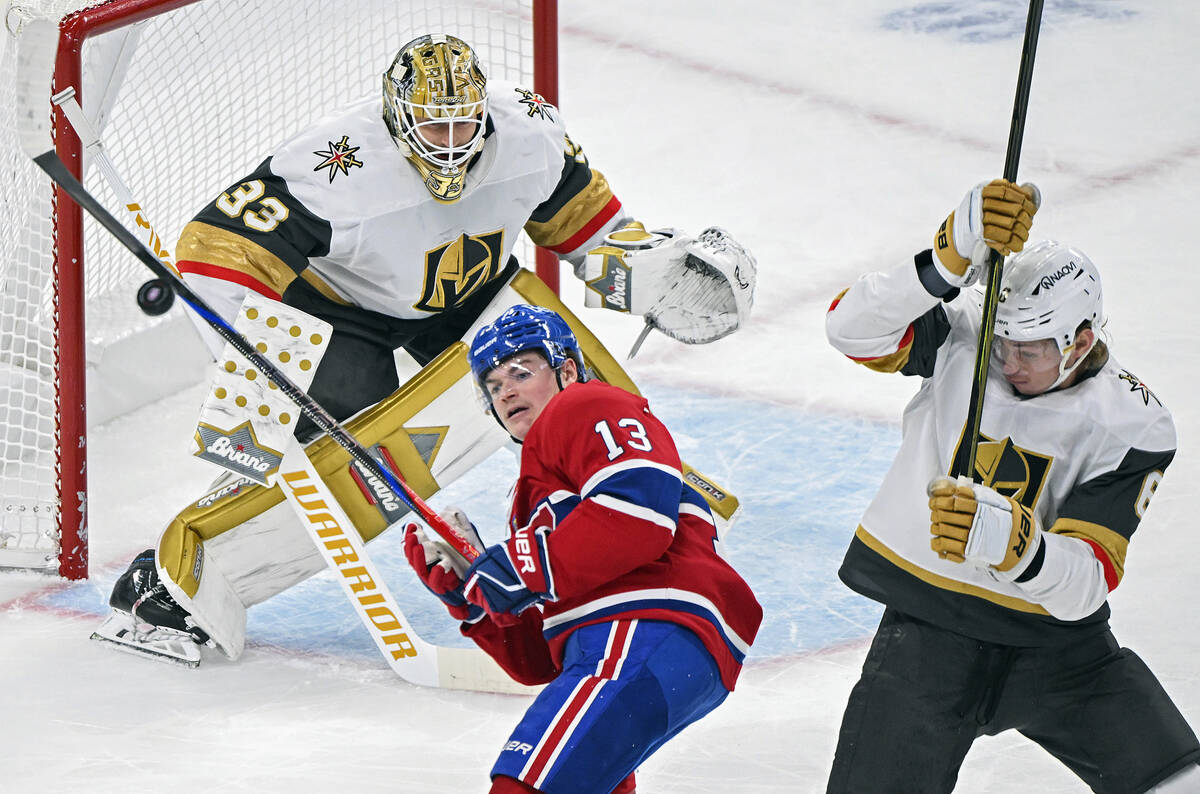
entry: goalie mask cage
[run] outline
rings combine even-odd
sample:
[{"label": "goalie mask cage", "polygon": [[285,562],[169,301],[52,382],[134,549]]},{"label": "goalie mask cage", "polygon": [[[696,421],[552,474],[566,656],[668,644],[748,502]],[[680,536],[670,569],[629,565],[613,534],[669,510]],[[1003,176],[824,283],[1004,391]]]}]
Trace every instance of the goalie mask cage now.
[{"label": "goalie mask cage", "polygon": [[[160,318],[148,318],[136,308],[135,290],[152,275],[51,183],[22,153],[15,134],[16,36],[27,19],[45,16],[58,22],[60,32],[53,91],[73,86],[111,161],[169,250],[184,225],[204,204],[250,170],[289,135],[356,98],[380,90],[381,76],[403,43],[426,32],[453,33],[473,45],[492,78],[516,80],[557,102],[557,0],[291,0],[277,5],[242,0],[113,0],[90,3],[66,0],[19,0],[6,4],[7,33],[0,59],[0,151],[3,162],[3,234],[0,256],[0,567],[35,569],[71,578],[87,577],[87,433],[89,380],[115,341],[139,334],[163,336],[162,326],[181,317],[180,305]],[[53,113],[53,143],[60,157],[102,203],[123,220],[126,212],[62,114],[46,96],[46,113]],[[557,259],[538,251],[538,271],[557,288]],[[123,394],[118,413],[138,407],[138,394]],[[143,360],[140,368],[153,371],[156,362]],[[130,438],[129,449],[135,455],[139,439]]]}]

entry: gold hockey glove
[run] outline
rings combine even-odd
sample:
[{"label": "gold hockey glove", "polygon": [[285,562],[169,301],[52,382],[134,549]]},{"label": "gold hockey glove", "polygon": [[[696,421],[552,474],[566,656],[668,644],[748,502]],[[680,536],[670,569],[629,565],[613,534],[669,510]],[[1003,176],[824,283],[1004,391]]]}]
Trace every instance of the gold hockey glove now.
[{"label": "gold hockey glove", "polygon": [[989,247],[1006,256],[1023,249],[1040,202],[1040,191],[1032,183],[1019,186],[1001,178],[988,183],[980,183],[967,192],[958,208],[949,215],[938,228],[933,245],[935,267],[939,274],[950,287],[964,287],[975,283],[986,264]]},{"label": "gold hockey glove", "polygon": [[994,569],[1009,579],[1015,579],[1033,558],[1041,539],[1041,529],[1030,509],[986,486],[974,484],[962,477],[957,481],[940,476],[928,485],[929,504],[931,512],[931,548],[939,557],[958,563],[966,561],[978,566]]}]

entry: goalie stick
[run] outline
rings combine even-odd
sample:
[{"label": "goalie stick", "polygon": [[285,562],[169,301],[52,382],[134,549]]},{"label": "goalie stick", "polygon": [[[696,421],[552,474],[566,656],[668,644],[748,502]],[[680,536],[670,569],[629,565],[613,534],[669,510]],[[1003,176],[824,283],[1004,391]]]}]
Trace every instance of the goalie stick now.
[{"label": "goalie stick", "polygon": [[[951,476],[965,475],[975,481],[980,481],[976,469],[977,449],[994,333],[994,328],[1003,270],[1003,255],[993,249],[989,249],[987,280],[977,346],[972,387],[965,427],[966,444],[960,445],[950,471]],[[1043,0],[1030,0],[1003,175],[1004,179],[1015,183],[1017,175],[1043,4]]]},{"label": "goalie stick", "polygon": [[[170,252],[143,212],[140,204],[120,176],[109,158],[98,133],[77,101],[75,87],[69,86],[51,96],[52,103],[61,109],[79,138],[84,151],[95,159],[117,199],[125,208],[131,217],[133,229],[143,236],[143,243],[165,264],[174,270]],[[146,313],[153,316],[165,313],[173,304],[174,293],[166,283],[157,278],[142,284],[137,293],[138,306]]]},{"label": "goalie stick", "polygon": [[47,19],[34,19],[24,22],[17,38],[17,134],[22,149],[50,178],[57,186],[87,212],[158,277],[168,284],[191,309],[220,336],[267,377],[320,429],[346,450],[364,469],[387,484],[404,503],[466,560],[473,561],[479,552],[462,538],[439,516],[399,476],[377,462],[322,406],[285,376],[201,298],[102,205],[91,194],[68,169],[53,147],[44,148],[50,140],[49,117],[41,100],[50,96],[50,77],[57,46],[57,28]]}]

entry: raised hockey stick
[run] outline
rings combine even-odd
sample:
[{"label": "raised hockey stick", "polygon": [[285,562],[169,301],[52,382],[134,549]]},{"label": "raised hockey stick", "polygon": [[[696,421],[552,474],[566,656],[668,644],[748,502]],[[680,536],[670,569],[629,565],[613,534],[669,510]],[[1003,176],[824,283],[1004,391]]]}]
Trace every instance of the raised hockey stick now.
[{"label": "raised hockey stick", "polygon": [[24,23],[16,42],[18,63],[17,112],[18,139],[23,150],[62,190],[173,290],[202,319],[276,385],[317,427],[336,441],[367,471],[387,484],[404,503],[466,560],[474,560],[479,552],[461,537],[400,478],[375,460],[322,406],[285,376],[238,333],[102,205],[90,193],[70,172],[53,147],[45,148],[51,140],[46,100],[50,95],[50,78],[57,45],[57,29],[49,20],[33,19]]},{"label": "raised hockey stick", "polygon": [[[994,327],[1004,263],[1000,253],[992,249],[989,255],[987,281],[977,347],[972,385],[965,430],[965,444],[960,444],[950,472],[951,476],[965,475],[974,480],[979,480],[976,468],[977,451],[994,331]],[[1043,5],[1043,0],[1030,0],[1003,175],[1010,182],[1016,181]]]}]

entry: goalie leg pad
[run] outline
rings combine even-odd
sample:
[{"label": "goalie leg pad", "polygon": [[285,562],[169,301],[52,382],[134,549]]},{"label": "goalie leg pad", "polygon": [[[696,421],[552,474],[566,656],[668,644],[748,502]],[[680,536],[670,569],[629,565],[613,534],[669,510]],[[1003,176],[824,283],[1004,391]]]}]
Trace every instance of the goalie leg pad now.
[{"label": "goalie leg pad", "polygon": [[[245,478],[224,478],[203,497],[180,512],[163,533],[158,545],[159,572],[170,593],[194,618],[226,655],[236,659],[244,645],[245,609],[287,589],[325,568],[325,563],[279,488],[260,485]],[[462,343],[455,344],[385,400],[359,414],[345,426],[376,458],[398,472],[425,499],[493,453],[505,443],[507,435],[478,407]],[[310,458],[364,540],[369,541],[408,515],[408,510],[387,486],[353,463],[345,449],[325,436],[307,447]]]}]

